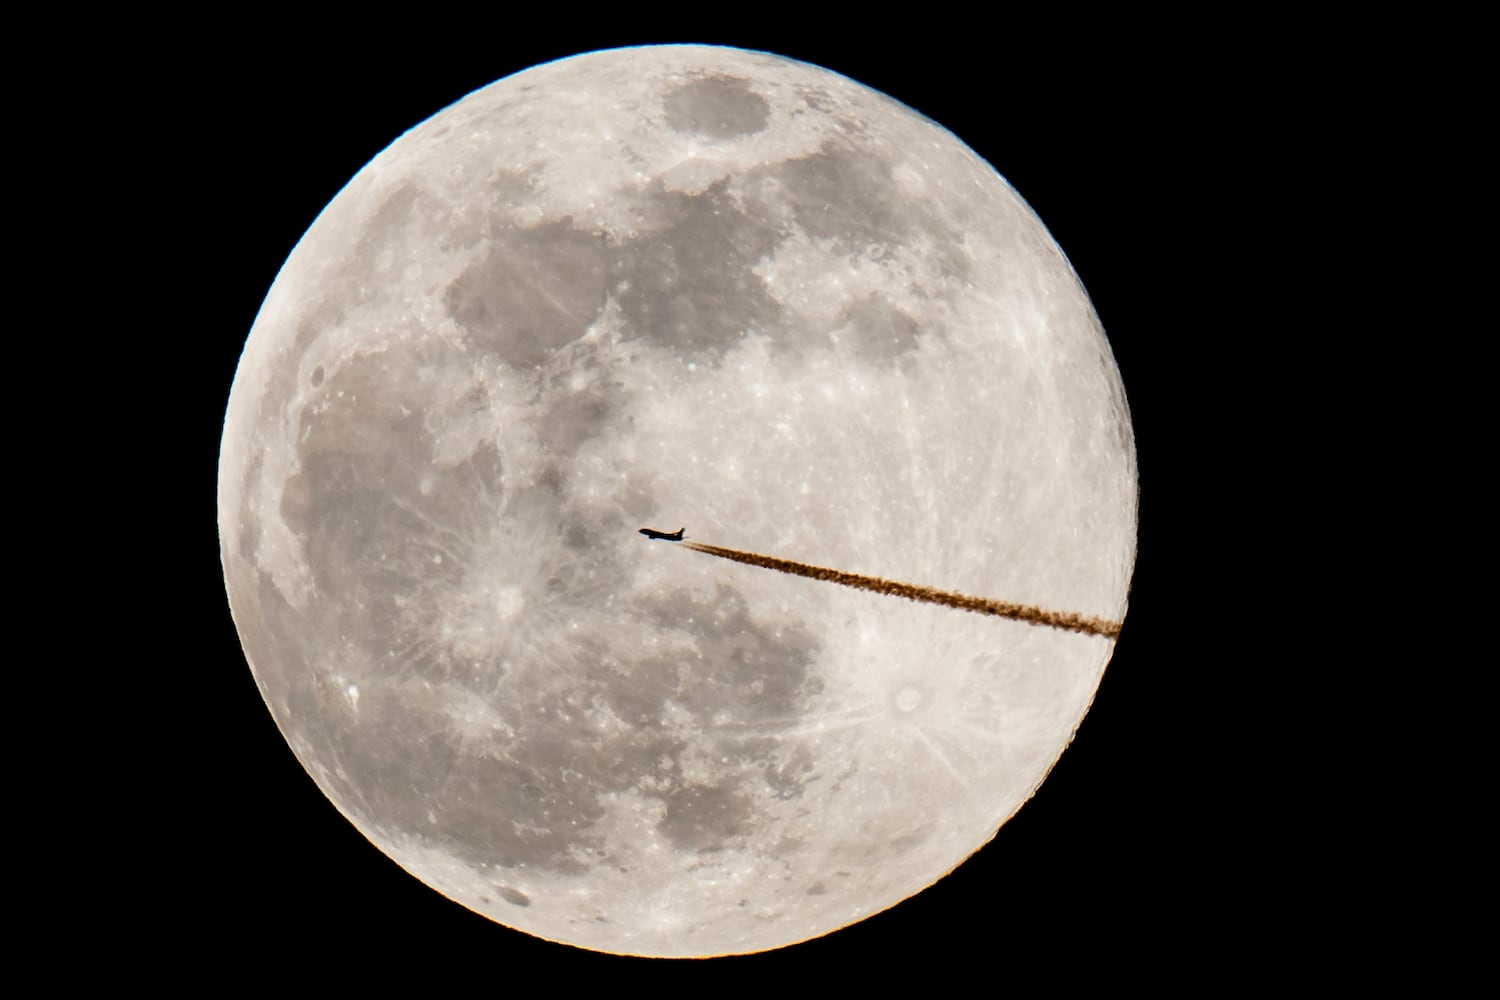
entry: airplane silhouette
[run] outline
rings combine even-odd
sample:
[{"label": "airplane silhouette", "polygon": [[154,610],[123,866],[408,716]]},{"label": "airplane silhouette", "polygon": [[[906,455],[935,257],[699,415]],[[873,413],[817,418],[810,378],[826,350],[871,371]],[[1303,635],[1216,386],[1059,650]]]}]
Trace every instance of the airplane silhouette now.
[{"label": "airplane silhouette", "polygon": [[643,528],[638,531],[650,539],[656,540],[679,541],[683,540],[685,528],[680,528],[675,534],[662,532],[654,529],[647,528]]}]

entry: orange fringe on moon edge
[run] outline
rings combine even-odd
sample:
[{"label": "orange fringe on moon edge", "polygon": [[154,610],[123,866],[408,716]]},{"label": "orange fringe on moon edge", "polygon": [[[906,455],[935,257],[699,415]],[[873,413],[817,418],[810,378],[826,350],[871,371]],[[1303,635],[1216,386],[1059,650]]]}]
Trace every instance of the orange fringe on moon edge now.
[{"label": "orange fringe on moon edge", "polygon": [[942,591],[933,588],[895,582],[876,577],[854,574],[773,557],[689,541],[681,544],[695,551],[721,558],[797,576],[839,584],[846,587],[894,596],[917,602],[937,604],[975,613],[986,614],[1028,623],[1114,639],[1118,637],[1122,623],[1066,612],[1058,612],[1036,607]]}]

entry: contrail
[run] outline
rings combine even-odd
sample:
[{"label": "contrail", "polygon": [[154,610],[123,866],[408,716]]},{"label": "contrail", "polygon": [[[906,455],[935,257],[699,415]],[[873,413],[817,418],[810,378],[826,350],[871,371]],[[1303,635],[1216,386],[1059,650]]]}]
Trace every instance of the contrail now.
[{"label": "contrail", "polygon": [[1066,612],[1058,612],[1036,607],[943,591],[928,587],[890,581],[877,577],[855,574],[769,556],[688,541],[683,546],[704,554],[807,578],[835,583],[846,587],[899,597],[918,602],[937,604],[971,612],[996,616],[1038,625],[1114,639],[1118,637],[1122,623]]}]

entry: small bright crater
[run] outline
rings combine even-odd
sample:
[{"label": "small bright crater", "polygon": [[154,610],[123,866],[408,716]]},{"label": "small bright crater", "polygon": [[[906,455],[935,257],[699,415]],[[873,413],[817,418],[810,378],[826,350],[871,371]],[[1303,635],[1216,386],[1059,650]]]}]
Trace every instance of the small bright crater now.
[{"label": "small bright crater", "polygon": [[495,604],[496,612],[502,620],[509,620],[513,618],[523,609],[525,602],[523,594],[520,587],[514,586],[500,587],[495,596]]}]

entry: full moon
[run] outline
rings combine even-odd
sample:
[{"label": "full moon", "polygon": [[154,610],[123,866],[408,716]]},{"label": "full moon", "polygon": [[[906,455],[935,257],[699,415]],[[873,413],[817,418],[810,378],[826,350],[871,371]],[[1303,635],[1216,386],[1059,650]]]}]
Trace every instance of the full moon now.
[{"label": "full moon", "polygon": [[[431,888],[502,925],[581,948],[654,957],[760,952],[823,935],[899,903],[964,862],[1033,794],[1080,724],[1114,648],[1114,639],[856,589],[703,554],[714,546],[1103,621],[1123,620],[1135,551],[1137,496],[1133,434],[1117,367],[1084,289],[1042,223],[996,172],[948,131],[890,98],[827,70],[764,53],[692,45],[598,51],[533,68],[480,90],[407,132],[355,176],[298,242],[266,298],[242,353],[225,420],[218,487],[221,552],[230,606],[255,680],[282,734],[323,793],[379,849]],[[700,549],[639,534],[681,529]]]}]

